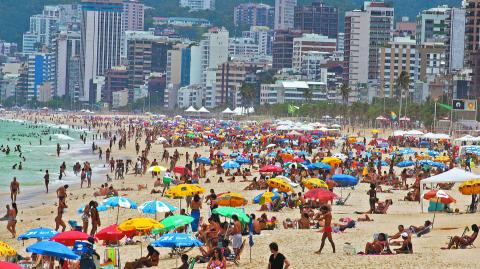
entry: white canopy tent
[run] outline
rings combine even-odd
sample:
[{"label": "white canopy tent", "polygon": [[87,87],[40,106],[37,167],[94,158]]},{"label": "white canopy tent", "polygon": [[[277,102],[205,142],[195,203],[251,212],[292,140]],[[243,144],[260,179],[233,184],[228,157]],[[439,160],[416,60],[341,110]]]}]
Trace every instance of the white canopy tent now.
[{"label": "white canopy tent", "polygon": [[200,113],[209,113],[211,112],[204,107],[202,107],[197,111]]},{"label": "white canopy tent", "polygon": [[465,142],[472,141],[476,141],[475,139],[477,138],[470,135],[465,135],[465,136],[455,139],[455,141]]},{"label": "white canopy tent", "polygon": [[422,191],[421,194],[421,199],[420,197],[422,211],[423,213],[423,208],[424,184],[432,184],[432,185],[440,183],[460,183],[471,180],[478,179],[480,178],[480,175],[473,173],[467,171],[460,168],[453,168],[443,173],[421,180]]},{"label": "white canopy tent", "polygon": [[424,134],[423,132],[416,130],[410,130],[406,132],[405,131],[404,136],[419,136]]},{"label": "white canopy tent", "polygon": [[194,113],[199,112],[192,106],[188,107],[185,111],[185,112],[190,113]]},{"label": "white canopy tent", "polygon": [[222,110],[222,114],[234,114],[236,113],[229,108],[226,108],[223,112]]}]

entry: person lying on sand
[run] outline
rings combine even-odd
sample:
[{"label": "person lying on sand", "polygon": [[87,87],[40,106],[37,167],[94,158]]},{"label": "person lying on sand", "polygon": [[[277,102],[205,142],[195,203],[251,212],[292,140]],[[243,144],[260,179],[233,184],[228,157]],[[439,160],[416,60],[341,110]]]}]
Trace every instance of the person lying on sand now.
[{"label": "person lying on sand", "polygon": [[411,225],[409,228],[409,230],[413,233],[418,234],[416,235],[420,237],[422,235],[426,234],[430,232],[431,226],[432,225],[431,221],[427,220],[424,223],[424,225],[418,226]]},{"label": "person lying on sand", "polygon": [[391,199],[387,199],[383,202],[378,202],[374,213],[377,214],[386,214],[390,206],[393,205],[393,201]]},{"label": "person lying on sand", "polygon": [[375,238],[373,242],[370,242],[366,243],[364,252],[359,254],[375,255],[386,254],[390,254],[391,252],[386,236],[384,233],[379,233],[376,239]]},{"label": "person lying on sand", "polygon": [[453,247],[463,249],[473,244],[477,237],[478,236],[479,228],[476,224],[472,224],[471,228],[473,232],[470,236],[466,235],[460,236],[454,236],[450,241],[447,247],[443,247],[440,249],[450,249]]}]

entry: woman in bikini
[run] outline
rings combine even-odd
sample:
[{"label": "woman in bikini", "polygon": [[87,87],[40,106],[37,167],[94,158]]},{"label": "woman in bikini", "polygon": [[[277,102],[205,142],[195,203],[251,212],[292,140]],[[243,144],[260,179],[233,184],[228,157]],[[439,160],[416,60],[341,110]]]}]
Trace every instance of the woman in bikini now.
[{"label": "woman in bikini", "polygon": [[12,203],[12,207],[11,208],[7,206],[7,216],[6,216],[8,221],[7,226],[7,230],[12,234],[12,238],[16,238],[16,224],[17,222],[16,217],[18,213],[18,209],[17,208],[16,203]]},{"label": "woman in bikini", "polygon": [[212,257],[208,263],[207,266],[208,269],[223,269],[227,268],[226,265],[227,264],[226,260],[223,256],[221,251],[219,248],[215,248],[213,251],[213,253]]},{"label": "woman in bikini", "polygon": [[58,206],[57,209],[57,215],[55,219],[56,226],[55,229],[57,232],[59,228],[62,227],[62,231],[63,233],[66,229],[66,225],[62,218],[63,218],[64,209],[67,208],[67,207],[64,201],[60,201]]}]

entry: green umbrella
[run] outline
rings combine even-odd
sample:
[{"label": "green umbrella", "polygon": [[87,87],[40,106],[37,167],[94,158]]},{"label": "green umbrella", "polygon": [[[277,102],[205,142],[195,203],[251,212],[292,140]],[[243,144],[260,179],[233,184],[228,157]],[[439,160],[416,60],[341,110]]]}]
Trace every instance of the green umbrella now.
[{"label": "green umbrella", "polygon": [[195,136],[195,134],[191,133],[189,133],[185,136],[188,138],[194,138]]},{"label": "green umbrella", "polygon": [[152,234],[157,234],[165,232],[182,226],[187,225],[194,221],[194,218],[189,216],[181,215],[174,215],[166,218],[160,222],[162,224],[166,227],[162,228],[157,228],[152,230]]},{"label": "green umbrella", "polygon": [[232,207],[218,207],[212,211],[213,214],[217,214],[222,216],[230,218],[234,215],[237,215],[239,219],[242,223],[247,223],[251,220],[250,219],[246,214],[245,212],[244,212],[240,209]]}]

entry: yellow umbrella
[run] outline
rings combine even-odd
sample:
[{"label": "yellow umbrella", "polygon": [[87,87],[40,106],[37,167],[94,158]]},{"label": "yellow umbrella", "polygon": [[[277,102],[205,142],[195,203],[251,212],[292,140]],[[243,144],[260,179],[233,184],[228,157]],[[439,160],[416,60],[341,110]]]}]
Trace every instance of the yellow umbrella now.
[{"label": "yellow umbrella", "polygon": [[6,243],[2,241],[0,241],[0,256],[11,256],[16,254],[16,250],[12,247]]},{"label": "yellow umbrella", "polygon": [[155,228],[164,228],[164,225],[157,221],[153,219],[149,218],[132,218],[134,219],[127,220],[122,223],[117,228],[121,231],[133,231],[133,230],[145,232],[151,230]]},{"label": "yellow umbrella", "polygon": [[447,162],[451,159],[447,156],[439,156],[434,159],[436,162]]},{"label": "yellow umbrella", "polygon": [[321,188],[328,189],[328,186],[326,182],[317,178],[311,178],[309,179],[303,180],[302,182],[306,188],[311,189],[317,188]]},{"label": "yellow umbrella", "polygon": [[471,180],[463,183],[459,186],[459,190],[463,195],[467,195],[480,194],[480,180]]},{"label": "yellow umbrella", "polygon": [[379,132],[379,130],[377,129],[373,129],[370,131],[374,134],[378,134]]},{"label": "yellow umbrella", "polygon": [[160,166],[156,165],[158,166],[151,166],[148,170],[148,172],[153,172],[160,173],[161,171],[165,171],[168,169],[164,168],[166,167]]},{"label": "yellow umbrella", "polygon": [[167,197],[176,198],[184,197],[193,196],[196,194],[203,194],[205,191],[205,189],[198,185],[194,184],[179,184],[167,190],[165,194]]},{"label": "yellow umbrella", "polygon": [[274,178],[267,180],[268,187],[269,186],[273,188],[277,188],[280,192],[292,192],[293,190],[293,189],[290,184],[290,183],[283,179],[279,178]]},{"label": "yellow umbrella", "polygon": [[237,207],[245,206],[248,202],[244,197],[244,196],[238,193],[230,192],[231,193],[226,193],[219,196],[218,199],[218,203],[220,206],[224,206]]},{"label": "yellow umbrella", "polygon": [[334,157],[326,157],[324,158],[323,158],[322,162],[327,163],[331,165],[338,165],[342,162],[341,159]]}]

